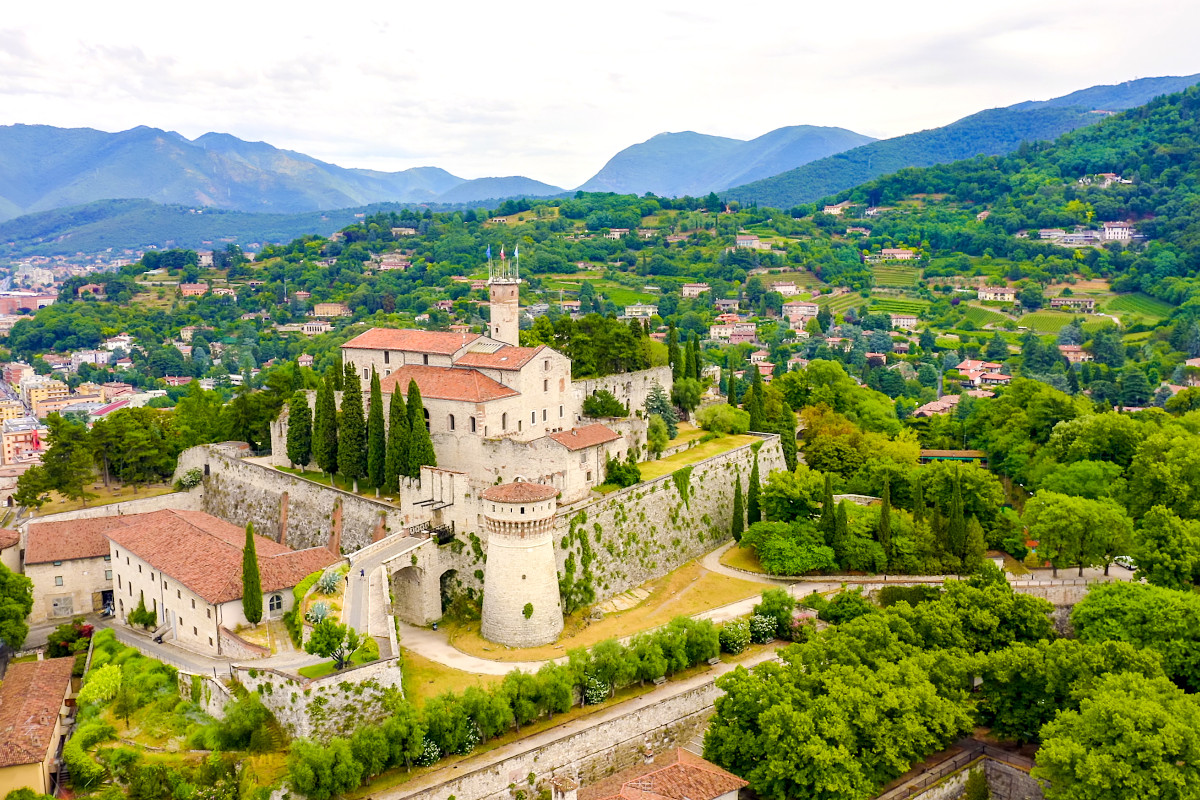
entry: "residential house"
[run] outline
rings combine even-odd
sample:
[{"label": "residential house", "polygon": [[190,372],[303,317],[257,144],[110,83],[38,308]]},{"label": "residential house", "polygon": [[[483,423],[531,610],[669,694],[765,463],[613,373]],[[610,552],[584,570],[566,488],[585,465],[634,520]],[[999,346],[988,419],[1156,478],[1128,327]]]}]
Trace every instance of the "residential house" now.
[{"label": "residential house", "polygon": [[442,299],[444,300],[439,300],[434,303],[434,307],[439,310],[446,312],[449,312],[453,310],[453,301],[448,299]]},{"label": "residential house", "polygon": [[303,367],[312,367],[314,363],[314,358],[311,354],[303,353],[297,359],[298,366]]},{"label": "residential house", "polygon": [[1082,297],[1070,296],[1068,297],[1062,297],[1052,298],[1049,303],[1049,307],[1054,310],[1059,310],[1070,311],[1076,313],[1085,313],[1090,314],[1095,312],[1095,299]]},{"label": "residential house", "polygon": [[914,250],[906,248],[883,248],[880,254],[883,260],[900,260],[898,261],[913,260],[918,258],[917,254]]},{"label": "residential house", "polygon": [[1074,364],[1089,362],[1093,360],[1093,356],[1078,345],[1059,345],[1058,348],[1061,354],[1066,358],[1069,363]]},{"label": "residential house", "polygon": [[699,283],[685,283],[681,288],[681,296],[686,299],[699,297],[703,293],[710,291],[710,285],[704,281]]},{"label": "residential house", "polygon": [[726,299],[722,298],[715,301],[715,307],[721,312],[736,312],[739,308],[739,301],[736,299]]},{"label": "residential house", "polygon": [[[242,607],[242,566],[245,529],[202,512],[171,509],[106,519],[116,523],[105,528],[115,577],[116,617],[122,620],[143,600],[147,609],[155,612],[164,636],[185,647],[214,657],[236,651],[240,642],[232,632],[238,627],[249,624]],[[307,575],[333,564],[338,558],[325,546],[296,551],[261,535],[255,541],[261,581],[263,619],[278,619],[295,604],[291,589]]]},{"label": "residential house", "polygon": [[231,287],[215,287],[212,291],[213,295],[218,296],[227,296],[236,298],[236,290]]},{"label": "residential house", "polygon": [[2,376],[5,383],[12,387],[16,388],[27,378],[32,378],[36,373],[33,367],[22,362],[12,362],[5,365],[3,369]]},{"label": "residential house", "polygon": [[757,327],[755,323],[749,322],[739,322],[734,324],[734,328],[730,335],[729,340],[731,344],[750,343],[757,341]]},{"label": "residential house", "polygon": [[110,352],[120,349],[127,353],[132,349],[134,342],[133,337],[127,333],[123,333],[105,340],[103,347]]},{"label": "residential house", "polygon": [[648,318],[658,314],[658,306],[651,304],[637,304],[626,306],[624,310],[624,318]]},{"label": "residential house", "polygon": [[113,573],[106,531],[120,521],[121,517],[102,517],[58,522],[30,522],[26,536],[25,573],[33,582],[34,605],[30,617],[35,624],[102,610],[113,602]]},{"label": "residential house", "polygon": [[869,228],[852,226],[847,228],[845,232],[846,236],[856,235],[869,236],[871,232]]},{"label": "residential house", "polygon": [[11,400],[4,400],[0,401],[0,422],[10,419],[16,419],[24,416],[26,412],[25,405],[18,400],[13,399]]},{"label": "residential house", "polygon": [[581,301],[577,300],[562,300],[559,305],[562,312],[569,314],[578,314],[581,310]]},{"label": "residential house", "polygon": [[977,290],[977,299],[981,301],[986,301],[1010,303],[1015,302],[1016,298],[1016,289],[1011,287],[982,287]]},{"label": "residential house", "polygon": [[797,295],[800,291],[794,281],[776,281],[771,284],[771,290],[776,292],[785,297],[792,297]]},{"label": "residential house", "polygon": [[968,359],[959,363],[955,369],[963,373],[971,371],[991,372],[998,371],[1003,367],[998,363]]},{"label": "residential house", "polygon": [[72,694],[72,676],[74,656],[10,664],[0,686],[0,795],[6,795],[20,789],[27,789],[40,796],[57,796],[59,788],[57,780],[58,754],[65,741]]},{"label": "residential house", "polygon": [[734,323],[718,323],[710,326],[708,336],[709,339],[718,340],[729,340],[734,331]]},{"label": "residential house", "polygon": [[350,316],[351,312],[345,304],[334,302],[325,302],[323,303],[316,303],[311,316],[318,317],[337,317]]},{"label": "residential house", "polygon": [[404,271],[411,266],[410,260],[400,256],[384,256],[380,261],[378,267],[379,271]]},{"label": "residential house", "polygon": [[783,304],[782,309],[784,315],[788,320],[792,327],[797,328],[802,328],[807,324],[808,320],[816,318],[819,312],[819,307],[816,303],[799,301],[793,301]]},{"label": "residential house", "polygon": [[321,321],[308,321],[301,324],[300,331],[302,334],[311,336],[328,332],[332,330],[332,326],[329,322]]},{"label": "residential house", "polygon": [[851,205],[851,201],[843,201],[834,205],[828,205],[823,207],[823,213],[835,216],[841,216]]},{"label": "residential house", "polygon": [[1132,237],[1132,226],[1129,222],[1121,221],[1103,222],[1103,238],[1107,241],[1129,241]]},{"label": "residential house", "polygon": [[82,364],[86,363],[95,366],[102,366],[106,365],[110,362],[111,354],[110,350],[83,350],[74,352],[70,355],[71,371],[76,372]]},{"label": "residential house", "polygon": [[917,314],[907,313],[892,313],[890,316],[892,329],[913,330],[918,326],[919,320]]},{"label": "residential house", "polygon": [[744,233],[740,233],[735,235],[735,245],[737,248],[761,250],[769,247],[762,242],[757,235]]},{"label": "residential house", "polygon": [[394,237],[401,237],[414,236],[418,233],[415,227],[405,226],[391,227],[391,232]]},{"label": "residential house", "polygon": [[751,364],[757,364],[769,362],[770,354],[768,350],[758,350],[751,353],[750,358]]},{"label": "residential house", "polygon": [[203,283],[180,283],[179,288],[180,294],[184,297],[196,297],[205,295],[208,291],[208,285]]},{"label": "residential house", "polygon": [[629,234],[629,228],[611,228],[604,234],[604,238],[612,240],[618,240]]}]

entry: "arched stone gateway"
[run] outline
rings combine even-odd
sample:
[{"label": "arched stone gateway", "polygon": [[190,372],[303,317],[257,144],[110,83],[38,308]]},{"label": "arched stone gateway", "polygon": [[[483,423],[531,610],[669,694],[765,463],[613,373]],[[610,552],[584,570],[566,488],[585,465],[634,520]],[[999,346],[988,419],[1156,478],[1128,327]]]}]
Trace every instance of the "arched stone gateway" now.
[{"label": "arched stone gateway", "polygon": [[556,487],[535,483],[519,482],[493,486],[482,493],[481,501],[488,538],[488,555],[482,611],[481,632],[488,640],[515,647],[537,646],[555,641],[563,627],[553,539],[554,522],[557,508]]},{"label": "arched stone gateway", "polygon": [[425,570],[416,566],[409,566],[396,571],[391,577],[394,600],[393,613],[402,620],[411,624],[424,625],[427,621],[425,590],[424,586]]}]

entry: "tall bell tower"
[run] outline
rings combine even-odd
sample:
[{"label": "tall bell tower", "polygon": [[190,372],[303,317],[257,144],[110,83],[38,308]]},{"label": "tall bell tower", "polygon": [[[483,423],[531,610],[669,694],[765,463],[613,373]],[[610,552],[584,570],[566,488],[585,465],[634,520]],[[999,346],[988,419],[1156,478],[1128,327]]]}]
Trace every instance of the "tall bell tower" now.
[{"label": "tall bell tower", "polygon": [[511,263],[506,258],[502,248],[499,265],[491,262],[489,246],[489,286],[490,318],[489,333],[492,338],[513,346],[519,345],[519,252],[519,245]]}]

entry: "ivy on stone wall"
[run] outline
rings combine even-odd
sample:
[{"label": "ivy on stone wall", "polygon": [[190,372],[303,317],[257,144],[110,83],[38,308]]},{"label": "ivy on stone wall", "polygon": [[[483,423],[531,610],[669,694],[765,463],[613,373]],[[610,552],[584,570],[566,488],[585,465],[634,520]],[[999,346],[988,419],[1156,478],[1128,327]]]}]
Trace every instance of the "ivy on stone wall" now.
[{"label": "ivy on stone wall", "polygon": [[679,494],[686,506],[689,502],[689,496],[690,478],[693,471],[693,466],[687,466],[672,473],[672,478]]}]

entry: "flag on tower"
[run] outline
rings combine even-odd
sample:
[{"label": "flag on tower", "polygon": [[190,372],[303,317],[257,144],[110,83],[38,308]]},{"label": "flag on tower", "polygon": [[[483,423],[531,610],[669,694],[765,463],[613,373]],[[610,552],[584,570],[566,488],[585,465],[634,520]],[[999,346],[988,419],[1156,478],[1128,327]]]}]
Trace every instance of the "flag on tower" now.
[{"label": "flag on tower", "polygon": [[487,247],[487,250],[486,255],[488,260],[490,261],[492,257],[490,242]]},{"label": "flag on tower", "polygon": [[500,258],[503,260],[507,259],[506,258],[505,253],[503,245],[502,245],[500,254]]},{"label": "flag on tower", "polygon": [[517,244],[515,248],[514,257],[514,258],[519,259],[519,244]]}]

